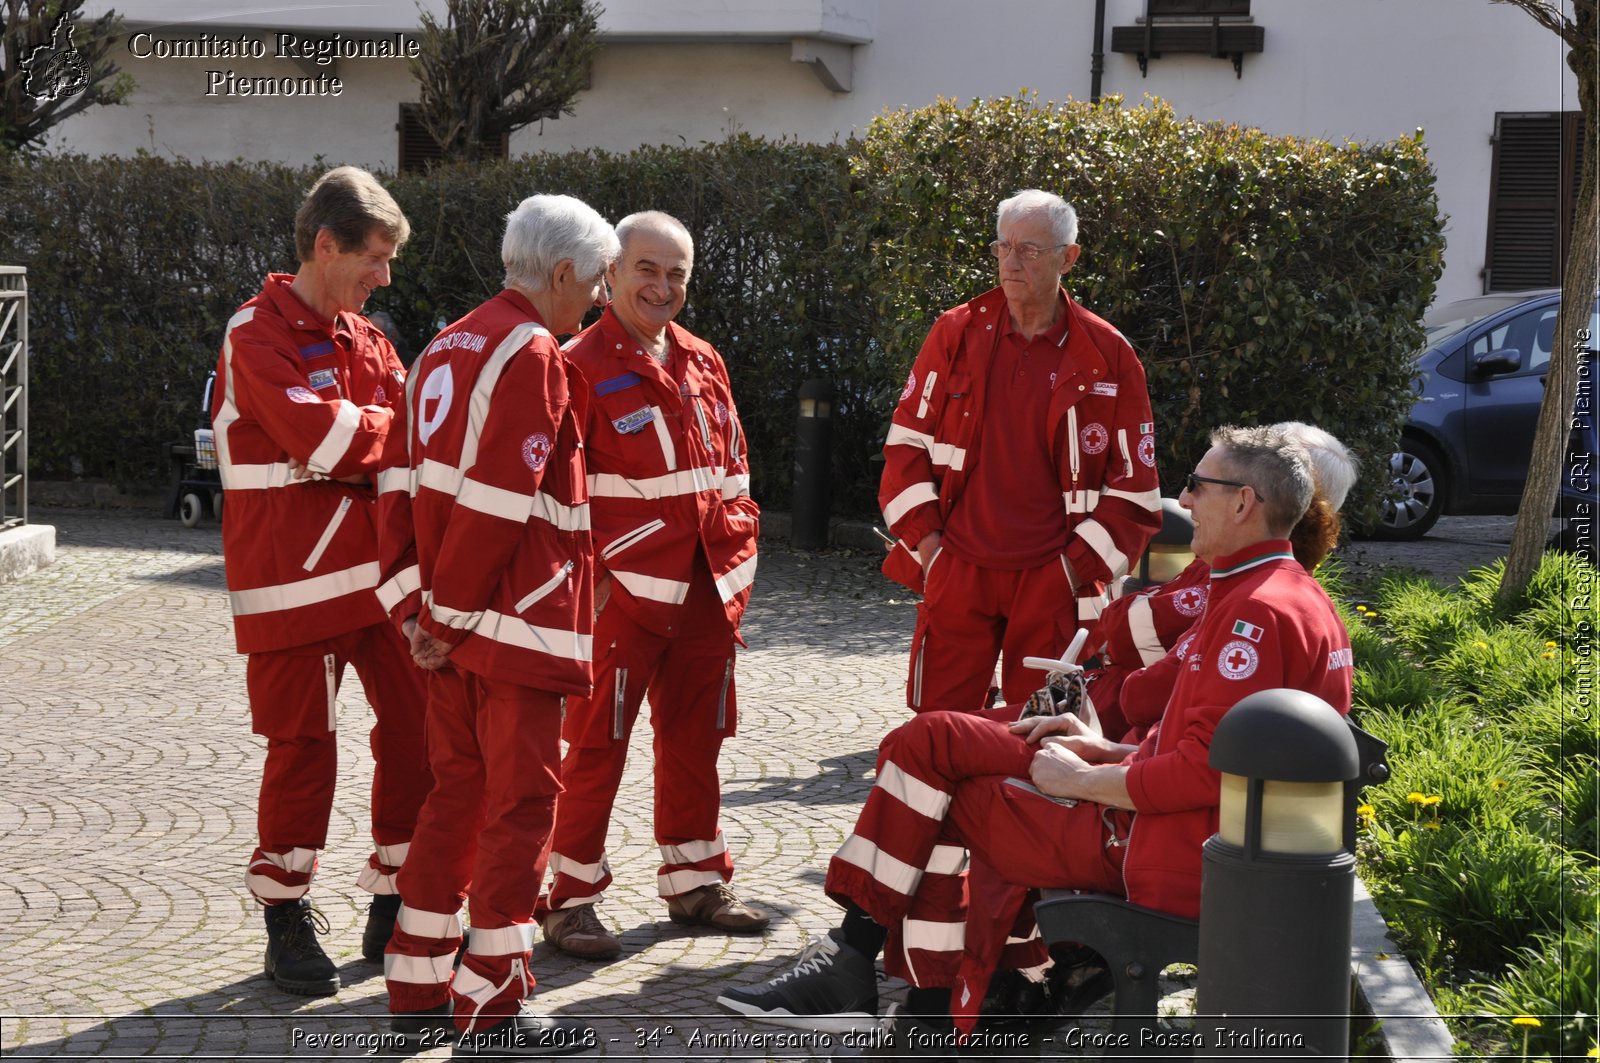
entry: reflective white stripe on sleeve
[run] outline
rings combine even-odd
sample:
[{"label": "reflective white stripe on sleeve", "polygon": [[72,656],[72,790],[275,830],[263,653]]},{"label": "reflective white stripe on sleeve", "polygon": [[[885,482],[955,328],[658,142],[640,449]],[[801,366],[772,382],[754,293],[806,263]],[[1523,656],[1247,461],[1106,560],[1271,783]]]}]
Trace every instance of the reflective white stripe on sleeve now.
[{"label": "reflective white stripe on sleeve", "polygon": [[469,936],[469,952],[481,956],[498,956],[515,955],[532,950],[534,923],[517,923],[506,927],[492,928],[472,927]]},{"label": "reflective white stripe on sleeve", "polygon": [[877,883],[908,897],[914,893],[923,876],[923,871],[884,852],[868,839],[852,833],[835,853],[835,858],[865,870]]},{"label": "reflective white stripe on sleeve", "polygon": [[490,610],[481,614],[481,619],[473,630],[475,634],[509,646],[532,650],[565,660],[584,662],[592,661],[593,636],[560,629],[531,625],[517,617]]},{"label": "reflective white stripe on sleeve", "polygon": [[729,500],[750,495],[751,476],[747,473],[726,474],[723,480],[722,495],[725,500]]},{"label": "reflective white stripe on sleeve", "polygon": [[339,400],[337,412],[333,423],[307,461],[308,468],[317,473],[328,474],[347,453],[361,422],[361,409],[347,400]]},{"label": "reflective white stripe on sleeve", "polygon": [[1104,526],[1093,520],[1088,520],[1079,524],[1074,531],[1084,542],[1100,556],[1110,570],[1113,578],[1126,574],[1129,569],[1129,559],[1117,546]]},{"label": "reflective white stripe on sleeve", "polygon": [[458,503],[473,510],[520,524],[526,523],[532,511],[533,496],[500,488],[467,477],[462,480],[456,499]]},{"label": "reflective white stripe on sleeve", "polygon": [[717,857],[727,852],[726,840],[720,833],[713,840],[695,840],[673,845],[663,844],[659,846],[662,858],[664,864],[692,864]]},{"label": "reflective white stripe on sleeve", "polygon": [[615,580],[637,598],[669,604],[680,604],[685,600],[689,586],[688,582],[671,580],[613,568],[611,574]]},{"label": "reflective white stripe on sleeve", "polygon": [[1140,492],[1131,492],[1112,489],[1108,489],[1103,492],[1105,498],[1118,498],[1128,501],[1141,508],[1151,512],[1159,512],[1161,508],[1161,496],[1158,488]]},{"label": "reflective white stripe on sleeve", "polygon": [[299,483],[316,482],[309,479],[298,480],[291,476],[288,465],[284,463],[237,465],[218,459],[224,491],[262,490],[292,486]]},{"label": "reflective white stripe on sleeve", "polygon": [[757,568],[758,556],[752,556],[716,581],[717,588],[723,601],[727,602],[753,583]]},{"label": "reflective white stripe on sleeve", "polygon": [[455,952],[451,951],[439,956],[423,957],[386,953],[384,957],[384,976],[387,981],[419,985],[432,985],[450,982],[454,971]]},{"label": "reflective white stripe on sleeve", "polygon": [[1139,596],[1131,603],[1127,615],[1132,640],[1140,656],[1140,663],[1145,666],[1151,665],[1165,655],[1166,649],[1162,645],[1155,627],[1150,599],[1145,596]]},{"label": "reflective white stripe on sleeve", "polygon": [[348,594],[377,588],[380,573],[377,561],[281,585],[229,592],[234,616],[244,616],[305,607],[338,598]]},{"label": "reflective white stripe on sleeve", "polygon": [[220,391],[214,417],[215,441],[218,457],[219,467],[223,472],[223,482],[225,490],[231,488],[226,475],[232,463],[228,431],[239,418],[234,393],[234,386],[232,334],[236,329],[252,320],[255,312],[255,307],[246,307],[235,313],[226,324],[222,352],[223,377],[215,383]]},{"label": "reflective white stripe on sleeve", "polygon": [[925,418],[928,414],[931,397],[938,377],[937,371],[929,371],[920,398],[917,415],[918,419]]},{"label": "reflective white stripe on sleeve", "polygon": [[486,614],[485,611],[465,611],[443,606],[436,602],[429,601],[429,611],[433,619],[454,630],[471,631],[476,629]]},{"label": "reflective white stripe on sleeve", "polygon": [[968,865],[968,852],[963,846],[936,845],[931,854],[925,870],[933,874],[955,875],[965,871]]},{"label": "reflective white stripe on sleeve", "polygon": [[887,504],[884,508],[885,519],[891,526],[898,522],[903,516],[918,505],[931,502],[937,502],[938,496],[931,482],[923,481],[912,485],[904,490]]},{"label": "reflective white stripe on sleeve", "polygon": [[402,903],[397,916],[397,925],[410,936],[429,939],[442,939],[458,937],[462,934],[462,925],[458,913],[438,913],[411,908]]},{"label": "reflective white stripe on sleeve", "polygon": [[885,442],[885,446],[903,445],[915,447],[931,453],[936,443],[932,435],[903,425],[892,423]]},{"label": "reflective white stripe on sleeve", "polygon": [[906,918],[902,925],[902,939],[904,948],[932,952],[958,952],[963,950],[965,925],[961,922],[936,922]]},{"label": "reflective white stripe on sleeve", "polygon": [[378,494],[400,491],[410,493],[412,482],[412,470],[408,467],[382,468],[378,473],[376,480],[376,489]]},{"label": "reflective white stripe on sleeve", "polygon": [[650,500],[692,494],[710,490],[720,490],[726,471],[720,467],[700,467],[654,477],[631,479],[615,474],[591,474],[587,477],[590,497],[609,497]]},{"label": "reflective white stripe on sleeve", "polygon": [[390,611],[407,596],[421,589],[419,567],[414,564],[402,570],[389,580],[377,587],[376,591],[380,604],[386,612]]},{"label": "reflective white stripe on sleeve", "polygon": [[886,761],[878,775],[875,785],[917,813],[932,819],[943,819],[951,805],[952,796],[903,771],[893,761]]},{"label": "reflective white stripe on sleeve", "polygon": [[954,471],[963,470],[966,453],[966,449],[945,443],[935,443],[931,452],[931,460],[937,465],[943,465]]},{"label": "reflective white stripe on sleeve", "polygon": [[598,863],[589,864],[580,862],[553,851],[549,860],[548,869],[552,879],[557,875],[562,875],[590,884],[596,883],[611,873],[607,859],[603,856]]},{"label": "reflective white stripe on sleeve", "polygon": [[454,497],[461,486],[463,476],[458,468],[433,459],[425,459],[417,471],[417,485],[419,489],[424,487]]},{"label": "reflective white stripe on sleeve", "polygon": [[663,897],[676,896],[704,886],[722,884],[724,880],[719,872],[712,871],[682,870],[658,875],[658,894]]}]

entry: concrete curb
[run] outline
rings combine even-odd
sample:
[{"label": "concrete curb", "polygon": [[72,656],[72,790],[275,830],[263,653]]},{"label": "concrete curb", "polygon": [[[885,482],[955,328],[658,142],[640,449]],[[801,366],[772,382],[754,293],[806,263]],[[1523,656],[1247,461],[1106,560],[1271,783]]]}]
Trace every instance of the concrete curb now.
[{"label": "concrete curb", "polygon": [[27,524],[0,531],[0,584],[18,580],[52,563],[55,555],[56,532],[54,526],[38,524]]},{"label": "concrete curb", "polygon": [[1359,1001],[1380,1023],[1379,1033],[1388,1057],[1396,1063],[1454,1059],[1454,1040],[1414,970],[1388,935],[1388,927],[1378,912],[1364,883],[1357,877],[1354,900],[1351,963]]}]

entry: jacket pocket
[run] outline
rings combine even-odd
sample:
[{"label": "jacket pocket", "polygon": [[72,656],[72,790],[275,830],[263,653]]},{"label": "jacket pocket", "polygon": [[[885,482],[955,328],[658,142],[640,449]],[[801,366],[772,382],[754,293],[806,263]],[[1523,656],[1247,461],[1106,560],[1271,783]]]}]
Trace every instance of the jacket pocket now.
[{"label": "jacket pocket", "polygon": [[608,560],[614,555],[630,548],[666,526],[664,519],[657,518],[616,538],[600,550],[601,560]]},{"label": "jacket pocket", "polygon": [[553,576],[516,603],[514,609],[516,613],[521,614],[551,593],[566,580],[574,568],[574,562],[569,560],[562,564]]}]

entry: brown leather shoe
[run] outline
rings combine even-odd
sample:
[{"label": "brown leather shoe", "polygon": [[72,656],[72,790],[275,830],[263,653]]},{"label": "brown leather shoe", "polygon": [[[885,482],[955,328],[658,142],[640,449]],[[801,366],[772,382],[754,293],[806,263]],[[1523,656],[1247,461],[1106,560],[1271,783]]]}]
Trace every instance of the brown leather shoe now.
[{"label": "brown leather shoe", "polygon": [[685,925],[700,925],[737,933],[751,933],[766,929],[771,921],[767,912],[742,902],[726,883],[717,883],[697,888],[676,896],[666,898],[669,917],[673,922]]},{"label": "brown leather shoe", "polygon": [[555,910],[546,914],[542,923],[544,938],[563,952],[586,959],[607,959],[617,957],[621,952],[620,940],[606,928],[596,915],[593,903]]}]

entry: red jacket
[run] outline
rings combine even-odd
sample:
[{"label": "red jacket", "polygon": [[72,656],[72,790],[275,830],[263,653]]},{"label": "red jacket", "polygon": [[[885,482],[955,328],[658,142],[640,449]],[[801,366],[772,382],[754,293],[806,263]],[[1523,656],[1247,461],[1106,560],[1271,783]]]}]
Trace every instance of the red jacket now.
[{"label": "red jacket", "polygon": [[1171,691],[1170,684],[1156,694],[1140,686],[1203,613],[1209,588],[1210,568],[1197,558],[1172,580],[1113,600],[1100,614],[1088,639],[1092,655],[1099,655],[1100,665],[1085,672],[1086,691],[1101,720],[1106,737],[1116,740],[1132,725],[1141,729],[1158,721]]},{"label": "red jacket", "polygon": [[507,289],[448,327],[429,344],[413,368],[402,418],[405,423],[387,448],[380,480],[384,582],[378,594],[396,623],[413,616],[431,636],[454,646],[449,662],[483,676],[559,693],[589,694],[592,671],[592,554],[580,434],[582,396],[569,365],[527,298]]},{"label": "red jacket", "polygon": [[[1160,494],[1155,462],[1153,419],[1143,369],[1128,342],[1105,321],[1077,305],[1063,290],[1069,319],[1067,337],[1050,404],[1047,426],[1068,521],[1068,540],[1060,547],[1081,582],[1079,598],[1103,596],[1104,583],[1127,572],[1160,524]],[[940,315],[922,346],[894,413],[884,451],[885,463],[878,497],[886,519],[899,542],[884,565],[885,574],[920,592],[921,570],[914,547],[930,531],[941,530],[978,462],[989,372],[1001,331],[995,325],[1008,310],[1003,290],[995,289]]]},{"label": "red jacket", "polygon": [[[213,414],[218,460],[228,508],[223,530],[225,565],[239,653],[272,651],[322,640],[383,621],[383,612],[373,591],[380,581],[374,493],[370,486],[339,483],[335,478],[375,472],[405,377],[393,348],[378,328],[359,315],[341,312],[332,322],[311,310],[291,291],[292,275],[271,274],[259,294],[243,305],[228,322],[218,364],[219,398]],[[319,478],[294,481],[289,474],[290,457],[307,465]]]},{"label": "red jacket", "polygon": [[1208,764],[1211,737],[1223,714],[1246,695],[1283,686],[1315,694],[1344,715],[1350,710],[1352,663],[1348,634],[1320,585],[1293,559],[1289,542],[1273,539],[1219,559],[1212,568],[1210,593],[1204,616],[1177,652],[1183,654],[1179,675],[1162,718],[1128,760],[1127,786],[1136,810],[1129,833],[1123,871],[1129,901],[1189,918],[1199,916],[1202,844],[1217,830],[1221,775]]},{"label": "red jacket", "polygon": [[609,307],[598,321],[567,344],[566,355],[580,371],[588,394],[588,411],[583,430],[597,567],[612,578],[612,598],[643,627],[662,635],[674,635],[694,570],[702,553],[736,632],[748,600],[757,565],[758,506],[749,495],[750,478],[745,443],[724,362],[715,348],[674,323],[669,325],[680,380],[636,344]]}]

